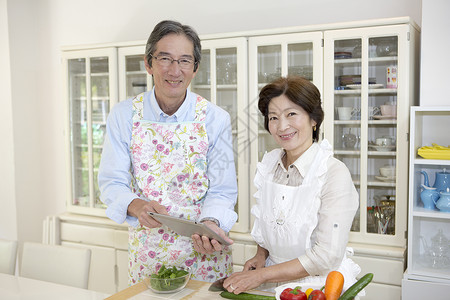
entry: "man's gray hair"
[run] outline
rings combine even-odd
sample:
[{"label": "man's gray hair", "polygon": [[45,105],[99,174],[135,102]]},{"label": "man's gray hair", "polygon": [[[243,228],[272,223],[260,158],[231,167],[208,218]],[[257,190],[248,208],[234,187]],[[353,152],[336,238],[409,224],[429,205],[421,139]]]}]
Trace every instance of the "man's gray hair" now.
[{"label": "man's gray hair", "polygon": [[194,72],[196,71],[200,62],[201,58],[201,42],[195,30],[191,27],[187,25],[183,25],[176,21],[168,20],[164,20],[157,24],[152,32],[149,37],[146,45],[145,54],[145,58],[150,66],[152,66],[152,62],[151,57],[156,50],[156,43],[160,40],[165,36],[169,34],[183,34],[193,43],[194,49],[194,53],[193,53],[195,62],[194,67]]}]

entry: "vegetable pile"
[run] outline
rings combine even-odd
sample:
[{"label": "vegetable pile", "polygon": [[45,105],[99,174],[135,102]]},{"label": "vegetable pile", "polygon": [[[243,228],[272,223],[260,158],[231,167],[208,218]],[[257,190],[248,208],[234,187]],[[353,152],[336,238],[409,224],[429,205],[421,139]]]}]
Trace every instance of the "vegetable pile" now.
[{"label": "vegetable pile", "polygon": [[310,288],[303,293],[300,286],[295,287],[294,289],[290,288],[284,289],[280,295],[280,300],[349,300],[354,299],[359,292],[373,280],[373,273],[368,273],[365,275],[350,287],[343,293],[342,293],[344,282],[344,277],[339,271],[333,271],[328,274],[326,281],[325,286],[320,289],[314,290]]},{"label": "vegetable pile", "polygon": [[152,274],[150,278],[150,286],[154,289],[160,291],[169,291],[174,290],[184,285],[187,279],[185,276],[190,273],[187,271],[182,269],[178,269],[177,267],[166,268],[163,264],[156,274]]}]

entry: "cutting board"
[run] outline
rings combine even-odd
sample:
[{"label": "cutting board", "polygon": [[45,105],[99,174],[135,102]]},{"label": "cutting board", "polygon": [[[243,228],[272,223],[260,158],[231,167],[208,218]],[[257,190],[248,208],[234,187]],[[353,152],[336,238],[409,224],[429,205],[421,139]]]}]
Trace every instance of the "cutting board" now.
[{"label": "cutting board", "polygon": [[[225,299],[220,296],[220,292],[212,292],[207,290],[212,283],[194,280],[190,280],[187,285],[185,289],[176,293],[166,294],[158,294],[154,293],[147,289],[147,288],[143,282],[141,282],[133,286],[127,288],[105,299],[112,300],[117,300],[130,299],[134,300],[157,299],[172,299],[181,300],[194,299],[198,300]],[[248,292],[251,293],[264,295],[273,296],[275,294],[267,292],[253,290]]]}]

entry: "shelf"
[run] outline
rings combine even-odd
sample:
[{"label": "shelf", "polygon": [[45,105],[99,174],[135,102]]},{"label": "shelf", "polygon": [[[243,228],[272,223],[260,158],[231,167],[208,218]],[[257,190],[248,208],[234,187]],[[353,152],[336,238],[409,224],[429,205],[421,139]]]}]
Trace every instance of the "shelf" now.
[{"label": "shelf", "polygon": [[[237,90],[238,87],[237,84],[218,84],[216,87],[217,90]],[[195,84],[197,85],[192,85],[192,88],[195,89],[211,89],[212,87],[211,85],[207,84]]]},{"label": "shelf", "polygon": [[[348,58],[346,59],[336,59],[334,60],[335,64],[361,64],[362,60],[361,58]],[[391,62],[399,60],[397,56],[388,56],[386,57],[375,57],[369,58],[369,63],[372,62]]]},{"label": "shelf", "polygon": [[[382,88],[378,89],[368,89],[369,95],[380,94],[396,95],[397,93],[397,89],[391,88]],[[336,90],[334,91],[335,95],[353,95],[357,94],[357,95],[361,94],[361,89],[349,89],[347,90]]]},{"label": "shelf", "polygon": [[413,160],[413,164],[416,165],[441,165],[446,166],[446,165],[450,166],[450,160],[437,160],[431,159],[417,158],[417,157]]},{"label": "shelf", "polygon": [[446,212],[442,212],[437,210],[435,211],[428,210],[421,207],[415,207],[412,213],[413,217],[421,217],[439,219],[450,220],[450,213]]}]

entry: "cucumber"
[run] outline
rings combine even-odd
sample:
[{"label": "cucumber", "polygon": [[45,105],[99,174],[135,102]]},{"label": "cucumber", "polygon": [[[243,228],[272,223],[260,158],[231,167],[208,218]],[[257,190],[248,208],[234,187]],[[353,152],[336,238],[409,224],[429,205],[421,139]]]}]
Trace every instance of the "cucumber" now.
[{"label": "cucumber", "polygon": [[354,298],[360,291],[372,281],[373,277],[373,273],[368,273],[362,277],[348,289],[342,294],[338,300],[350,300]]},{"label": "cucumber", "polygon": [[247,300],[274,300],[277,299],[273,296],[269,296],[253,294],[245,293],[236,294],[225,291],[224,291],[220,293],[220,295],[221,297],[229,299]]}]

